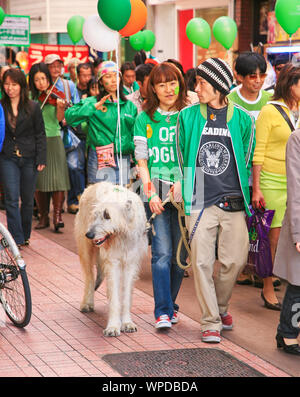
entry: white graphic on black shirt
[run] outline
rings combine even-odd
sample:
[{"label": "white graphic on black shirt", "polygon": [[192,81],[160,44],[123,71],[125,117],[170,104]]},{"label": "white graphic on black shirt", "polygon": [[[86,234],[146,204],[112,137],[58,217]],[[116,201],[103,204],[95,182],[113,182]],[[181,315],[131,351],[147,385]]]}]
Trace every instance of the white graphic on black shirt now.
[{"label": "white graphic on black shirt", "polygon": [[227,148],[222,144],[218,142],[213,141],[204,144],[201,148],[199,152],[199,156],[198,160],[201,168],[204,173],[209,175],[216,176],[221,174],[225,172],[230,162],[230,154]]}]

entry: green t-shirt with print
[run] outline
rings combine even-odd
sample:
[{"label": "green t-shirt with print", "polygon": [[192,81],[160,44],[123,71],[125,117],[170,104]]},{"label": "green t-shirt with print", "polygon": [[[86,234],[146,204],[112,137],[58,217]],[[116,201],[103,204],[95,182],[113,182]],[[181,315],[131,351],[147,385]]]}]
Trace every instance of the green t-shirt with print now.
[{"label": "green t-shirt with print", "polygon": [[176,151],[176,125],[179,112],[165,112],[157,110],[154,114],[154,122],[143,110],[136,119],[134,130],[134,137],[143,137],[147,143],[149,156],[148,161],[148,167],[151,180],[155,178],[165,181],[173,183],[180,179],[180,173]]}]

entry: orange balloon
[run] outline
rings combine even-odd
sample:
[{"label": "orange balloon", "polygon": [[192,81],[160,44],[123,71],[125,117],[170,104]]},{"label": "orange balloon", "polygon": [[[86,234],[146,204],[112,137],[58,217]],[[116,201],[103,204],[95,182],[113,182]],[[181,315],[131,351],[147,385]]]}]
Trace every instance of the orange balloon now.
[{"label": "orange balloon", "polygon": [[131,15],[128,22],[123,29],[122,29],[118,32],[124,37],[130,36],[138,32],[145,26],[147,18],[147,9],[145,5],[142,1],[143,0],[130,0],[131,2]]}]

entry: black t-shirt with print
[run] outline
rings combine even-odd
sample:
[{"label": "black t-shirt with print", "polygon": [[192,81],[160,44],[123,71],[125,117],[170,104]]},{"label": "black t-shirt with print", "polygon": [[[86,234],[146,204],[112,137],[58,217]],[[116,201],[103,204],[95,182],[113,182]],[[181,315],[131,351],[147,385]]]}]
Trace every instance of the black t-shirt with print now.
[{"label": "black t-shirt with print", "polygon": [[227,111],[227,107],[216,109],[207,106],[207,122],[202,133],[199,149],[197,156],[196,163],[197,168],[196,173],[195,192],[197,199],[197,207],[202,208],[206,208],[211,206],[218,202],[224,196],[242,196],[238,175],[230,134],[226,121]]}]

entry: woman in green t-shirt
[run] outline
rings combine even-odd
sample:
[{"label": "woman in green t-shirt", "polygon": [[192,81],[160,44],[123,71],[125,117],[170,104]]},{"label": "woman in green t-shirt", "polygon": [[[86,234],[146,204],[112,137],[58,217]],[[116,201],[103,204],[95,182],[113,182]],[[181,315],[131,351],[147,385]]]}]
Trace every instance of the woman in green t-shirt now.
[{"label": "woman in green t-shirt", "polygon": [[[42,110],[47,140],[47,166],[38,176],[35,197],[39,213],[39,222],[34,229],[42,229],[49,226],[49,206],[51,194],[53,203],[53,221],[55,232],[64,227],[64,224],[61,215],[64,199],[64,192],[70,189],[69,177],[64,146],[61,138],[59,122],[64,119],[65,102],[61,99],[55,99],[45,103]],[[38,100],[41,106],[43,102],[39,100],[41,92],[46,92],[51,87],[52,83],[51,77],[47,67],[43,62],[32,66],[29,75],[29,83],[32,99]]]},{"label": "woman in green t-shirt", "polygon": [[[149,77],[147,96],[143,112],[141,112],[136,121],[134,131],[135,157],[138,163],[139,172],[143,185],[143,189],[148,201],[146,208],[157,215],[153,222],[155,233],[152,240],[152,273],[155,307],[154,314],[156,319],[155,328],[169,328],[178,321],[177,313],[179,308],[175,301],[180,288],[184,272],[177,264],[176,256],[177,248],[181,235],[176,208],[170,202],[163,206],[162,204],[175,182],[179,180],[179,167],[176,152],[175,130],[179,111],[186,106],[186,92],[182,75],[178,68],[173,64],[165,62],[154,67]],[[186,261],[186,251],[182,250],[181,262]]]}]

